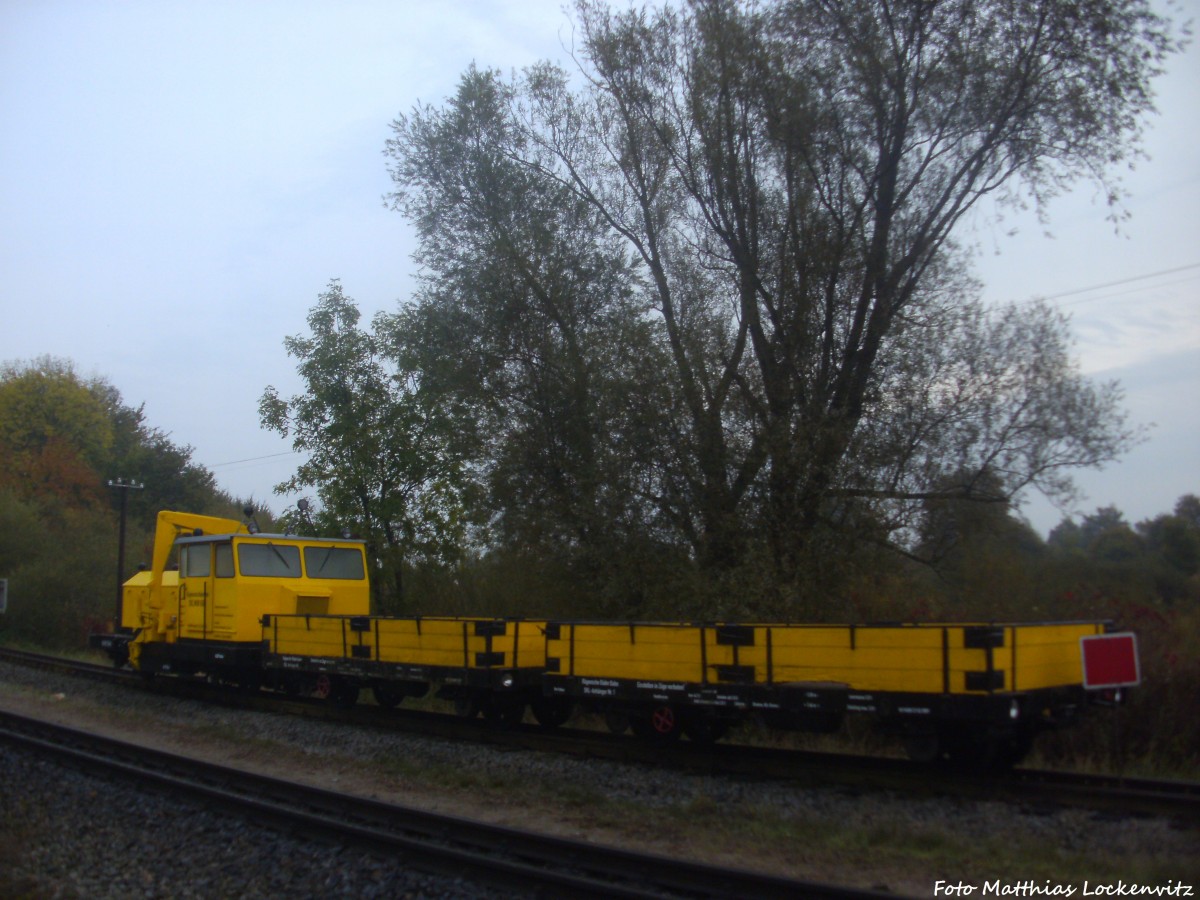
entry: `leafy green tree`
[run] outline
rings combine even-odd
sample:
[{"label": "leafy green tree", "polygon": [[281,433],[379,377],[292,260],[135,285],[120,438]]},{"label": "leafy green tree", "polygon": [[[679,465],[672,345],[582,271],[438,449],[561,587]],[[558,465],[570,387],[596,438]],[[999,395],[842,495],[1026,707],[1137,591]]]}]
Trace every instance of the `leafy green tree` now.
[{"label": "leafy green tree", "polygon": [[1193,527],[1200,529],[1200,497],[1194,494],[1187,494],[1179,499],[1174,509],[1175,516],[1181,519]]},{"label": "leafy green tree", "polygon": [[[1064,4],[824,2],[753,4],[716,0],[617,13],[585,0],[578,4],[583,80],[543,63],[507,83],[494,73],[471,70],[445,109],[420,108],[396,121],[389,144],[396,203],[418,226],[430,281],[421,299],[417,341],[434,337],[482,388],[480,406],[492,403],[498,427],[483,464],[493,472],[529,470],[566,535],[595,512],[616,522],[592,497],[614,498],[641,532],[686,544],[703,569],[718,574],[760,559],[784,609],[813,591],[805,584],[831,533],[844,543],[863,533],[901,544],[950,472],[993,473],[1006,500],[1032,485],[1060,499],[1070,495],[1069,468],[1111,460],[1131,444],[1114,385],[1097,387],[1080,377],[1065,354],[1065,324],[1046,308],[985,314],[975,298],[953,233],[984,197],[1043,203],[1081,178],[1097,178],[1114,200],[1119,190],[1107,175],[1135,152],[1153,78],[1174,46],[1169,25],[1140,0]],[[598,378],[601,343],[615,330],[638,338],[634,360],[616,356],[617,379]],[[612,383],[626,384],[636,423],[610,417]],[[504,519],[516,519],[528,496],[492,485]],[[635,489],[601,462],[614,433]],[[660,376],[647,385],[634,362],[653,359]],[[538,394],[545,374],[562,394]]]},{"label": "leafy green tree", "polygon": [[[669,365],[655,339],[645,303],[633,294],[629,264],[591,205],[514,160],[514,143],[525,152],[537,151],[504,124],[514,97],[492,74],[470,71],[447,111],[417,110],[405,126],[404,178],[423,186],[419,197],[396,199],[415,219],[422,235],[421,261],[432,274],[423,284],[417,304],[388,323],[393,351],[403,366],[421,371],[423,385],[469,413],[483,481],[488,487],[495,534],[510,547],[532,547],[573,567],[581,583],[609,580],[661,526],[655,495],[665,490],[655,472],[656,454],[669,446],[670,433],[663,416],[672,399],[661,387],[661,372]],[[462,134],[480,134],[480,139],[463,143]]]},{"label": "leafy green tree", "polygon": [[1097,535],[1088,545],[1089,556],[1102,561],[1113,563],[1124,563],[1137,561],[1145,552],[1144,541],[1126,524],[1116,527],[1108,528]]},{"label": "leafy green tree", "polygon": [[1049,534],[1048,545],[1054,549],[1081,552],[1094,559],[1116,563],[1134,560],[1144,552],[1144,541],[1130,526],[1121,510],[1114,506],[1099,507],[1094,513],[1084,516],[1078,525],[1073,520],[1065,519]]},{"label": "leafy green tree", "polygon": [[1063,518],[1049,533],[1047,539],[1047,546],[1054,550],[1065,553],[1076,552],[1083,552],[1083,539],[1082,530],[1077,522],[1070,518]]},{"label": "leafy green tree", "polygon": [[275,488],[281,495],[314,487],[327,515],[365,535],[386,565],[393,596],[376,595],[382,606],[398,604],[403,598],[403,564],[419,560],[438,564],[453,560],[464,543],[468,526],[463,502],[471,484],[465,466],[446,450],[458,426],[450,409],[432,406],[413,374],[388,367],[377,334],[359,329],[360,314],[354,301],[343,293],[340,283],[334,279],[309,312],[310,335],[285,338],[285,345],[306,385],[306,391],[285,400],[269,385],[259,401],[262,425],[292,439],[294,448],[308,456],[292,477]]},{"label": "leafy green tree", "polygon": [[[975,483],[962,491],[962,479],[948,481],[941,495],[925,500],[920,539],[916,549],[920,557],[936,564],[953,556],[965,546],[987,543],[1006,546],[1017,552],[1031,553],[1040,551],[1043,543],[1027,524],[1014,517],[1012,508],[1002,494],[1000,479],[987,473],[975,477]],[[967,498],[986,496],[990,493],[994,500],[987,503]]]},{"label": "leafy green tree", "polygon": [[1170,567],[1187,576],[1193,576],[1200,572],[1200,502],[1195,495],[1188,494],[1181,498],[1176,504],[1173,515],[1162,515],[1137,524],[1136,531],[1144,539],[1149,550],[1159,556]]},{"label": "leafy green tree", "polygon": [[1083,516],[1080,528],[1082,541],[1085,547],[1090,547],[1102,536],[1107,533],[1117,531],[1129,531],[1130,527],[1122,511],[1115,504],[1097,508],[1093,513]]}]

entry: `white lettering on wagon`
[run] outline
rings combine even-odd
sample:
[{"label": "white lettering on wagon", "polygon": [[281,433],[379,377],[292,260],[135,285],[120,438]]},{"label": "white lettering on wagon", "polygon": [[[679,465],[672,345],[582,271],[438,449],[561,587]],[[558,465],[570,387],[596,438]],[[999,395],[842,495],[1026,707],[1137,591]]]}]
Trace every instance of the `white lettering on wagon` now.
[{"label": "white lettering on wagon", "polygon": [[582,693],[586,695],[593,696],[609,697],[615,696],[618,685],[618,681],[607,679],[595,679],[583,678],[581,681]]},{"label": "white lettering on wagon", "polygon": [[636,685],[638,689],[657,691],[672,691],[677,692],[685,690],[685,685],[681,683],[643,682],[639,681]]},{"label": "white lettering on wagon", "polygon": [[873,713],[877,711],[873,694],[849,694],[847,698],[848,701],[846,707],[847,711]]}]

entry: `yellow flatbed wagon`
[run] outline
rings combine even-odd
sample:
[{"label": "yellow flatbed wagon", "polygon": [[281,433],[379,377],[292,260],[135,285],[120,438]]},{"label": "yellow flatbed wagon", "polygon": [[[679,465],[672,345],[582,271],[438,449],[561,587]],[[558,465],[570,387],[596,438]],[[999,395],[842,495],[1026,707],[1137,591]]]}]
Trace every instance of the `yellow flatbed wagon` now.
[{"label": "yellow flatbed wagon", "polygon": [[820,731],[835,730],[847,715],[864,714],[902,735],[913,757],[930,758],[943,754],[976,755],[986,746],[1011,759],[1022,756],[1037,730],[1071,716],[1084,701],[1080,639],[1105,633],[1105,622],[1062,623],[837,625],[614,623],[550,622],[547,629],[546,690],[553,697],[572,698],[607,714],[616,728],[624,718],[639,734],[668,740],[685,731],[697,740],[712,740],[732,724],[756,713],[773,727]]},{"label": "yellow flatbed wagon", "polygon": [[552,704],[544,701],[540,683],[545,667],[545,621],[479,617],[410,617],[277,615],[263,618],[262,633],[265,666],[287,689],[304,690],[314,677],[318,682],[316,693],[324,693],[322,678],[330,679],[330,690],[347,690],[339,685],[371,686],[379,705],[395,706],[406,696],[422,696],[434,685],[440,697],[453,700],[460,714],[471,716],[478,712],[490,717],[518,720],[528,702],[539,719],[549,718]]}]

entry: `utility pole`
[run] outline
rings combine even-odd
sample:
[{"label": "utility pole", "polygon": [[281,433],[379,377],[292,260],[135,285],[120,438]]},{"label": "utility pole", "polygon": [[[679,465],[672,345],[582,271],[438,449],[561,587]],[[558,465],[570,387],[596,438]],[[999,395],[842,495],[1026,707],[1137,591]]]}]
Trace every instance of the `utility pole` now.
[{"label": "utility pole", "polygon": [[120,501],[119,540],[117,568],[116,598],[114,628],[114,632],[120,632],[122,620],[123,602],[123,588],[125,561],[126,522],[128,494],[130,490],[140,490],[144,488],[144,483],[118,478],[107,482],[108,486],[119,491]]}]

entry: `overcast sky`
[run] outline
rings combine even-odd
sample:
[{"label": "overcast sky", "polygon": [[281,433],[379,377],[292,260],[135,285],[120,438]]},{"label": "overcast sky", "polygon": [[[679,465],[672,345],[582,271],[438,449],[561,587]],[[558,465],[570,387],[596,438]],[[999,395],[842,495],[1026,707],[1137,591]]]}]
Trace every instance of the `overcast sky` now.
[{"label": "overcast sky", "polygon": [[[566,63],[572,25],[559,0],[352,2],[116,2],[112,0],[0,0],[0,360],[13,362],[47,354],[73,360],[81,374],[103,376],[177,444],[193,446],[195,461],[212,469],[223,489],[279,510],[292,501],[271,493],[298,463],[287,442],[259,427],[256,402],[269,383],[287,397],[301,388],[282,338],[306,332],[306,311],[334,277],[365,314],[394,309],[412,293],[414,240],[405,219],[383,207],[390,185],[382,152],[392,119],[418,102],[442,103],[470,63],[509,71],[548,57]],[[1117,235],[1089,185],[1053,204],[1047,229],[1030,217],[976,226],[962,237],[980,244],[979,274],[987,297],[998,302],[1044,296],[1072,314],[1082,371],[1124,383],[1131,420],[1154,425],[1145,444],[1102,472],[1079,472],[1084,511],[1115,503],[1132,522],[1168,511],[1180,495],[1200,489],[1200,67],[1191,48],[1158,84],[1159,109],[1145,144],[1152,158],[1127,176],[1132,218]],[[1034,498],[1022,510],[1043,534],[1061,518],[1059,512]],[[1187,0],[1184,17],[1200,20],[1200,0]]]}]

